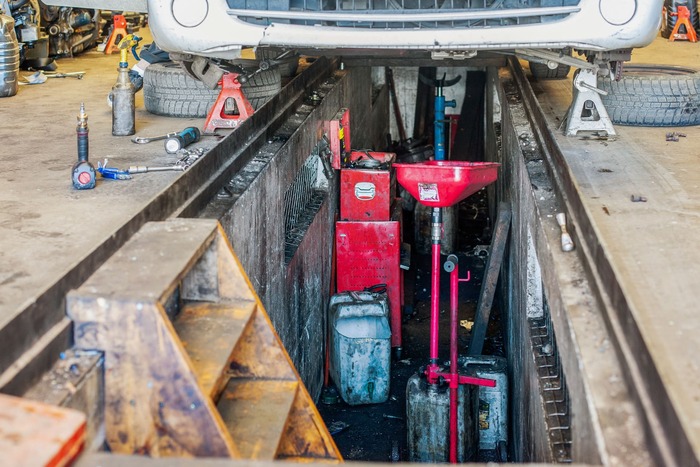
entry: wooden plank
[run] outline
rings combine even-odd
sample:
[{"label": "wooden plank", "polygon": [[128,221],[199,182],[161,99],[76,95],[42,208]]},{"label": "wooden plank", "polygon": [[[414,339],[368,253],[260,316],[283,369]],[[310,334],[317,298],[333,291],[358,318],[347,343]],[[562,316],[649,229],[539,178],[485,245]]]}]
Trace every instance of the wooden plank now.
[{"label": "wooden plank", "polygon": [[230,376],[236,378],[253,378],[295,381],[300,379],[288,355],[274,329],[262,305],[258,302],[255,314],[251,322],[239,340],[234,352],[229,371]]},{"label": "wooden plank", "polygon": [[75,346],[79,349],[103,351],[105,356],[105,435],[110,451],[120,453],[137,453],[162,456],[237,457],[237,453],[228,433],[210,397],[202,392],[191,362],[170,321],[159,303],[145,303],[141,301],[109,300],[103,297],[82,297],[77,291],[68,296],[67,314],[75,321]]},{"label": "wooden plank", "polygon": [[219,395],[226,385],[225,371],[230,364],[233,350],[256,307],[256,302],[250,301],[237,304],[190,303],[185,305],[173,324],[191,360],[203,391],[216,401]]},{"label": "wooden plank", "polygon": [[265,460],[271,460],[275,458],[279,445],[287,424],[287,420],[300,383],[293,381],[238,379],[231,379],[228,384],[218,404],[218,408],[242,457],[246,459]]},{"label": "wooden plank", "polygon": [[64,466],[70,464],[84,447],[86,427],[86,416],[80,412],[12,396],[0,395],[0,457],[4,466]]},{"label": "wooden plank", "polygon": [[218,233],[217,222],[212,220],[198,220],[175,219],[165,222],[153,222],[145,225],[116,253],[91,276],[80,288],[82,295],[101,296],[108,290],[111,298],[154,300],[165,301],[173,292],[185,274],[189,272],[208,248]]},{"label": "wooden plank", "polygon": [[498,209],[497,220],[486,268],[485,276],[483,280],[478,303],[475,320],[468,349],[468,355],[473,356],[481,355],[485,338],[498,279],[500,272],[510,227],[512,213],[508,203],[501,202]]},{"label": "wooden plank", "polygon": [[300,387],[291,410],[285,432],[277,452],[277,459],[295,462],[315,460],[323,460],[331,462],[342,462],[342,457],[333,439],[310,396],[303,385]]}]

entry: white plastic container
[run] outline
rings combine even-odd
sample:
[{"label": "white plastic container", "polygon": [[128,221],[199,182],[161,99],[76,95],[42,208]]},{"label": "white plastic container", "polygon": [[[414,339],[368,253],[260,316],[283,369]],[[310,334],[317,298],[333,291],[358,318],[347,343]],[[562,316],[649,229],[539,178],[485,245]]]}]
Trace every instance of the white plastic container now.
[{"label": "white plastic container", "polygon": [[508,391],[507,362],[505,358],[493,356],[480,356],[476,357],[460,357],[459,362],[461,367],[466,369],[468,374],[477,377],[496,380],[496,387],[480,386],[478,391],[479,403],[478,409],[479,417],[478,423],[479,429],[479,448],[486,450],[504,449],[499,444],[507,445],[508,423],[507,417],[508,411]]},{"label": "white plastic container", "polygon": [[342,399],[349,405],[384,403],[389,398],[391,350],[391,333],[389,323],[389,307],[386,295],[366,292],[348,292],[335,295],[330,300],[330,317],[332,329],[330,340],[331,350],[330,372]]},{"label": "white plastic container", "polygon": [[0,97],[8,97],[13,96],[18,92],[19,60],[19,46],[14,29],[14,19],[9,16],[0,14]]}]

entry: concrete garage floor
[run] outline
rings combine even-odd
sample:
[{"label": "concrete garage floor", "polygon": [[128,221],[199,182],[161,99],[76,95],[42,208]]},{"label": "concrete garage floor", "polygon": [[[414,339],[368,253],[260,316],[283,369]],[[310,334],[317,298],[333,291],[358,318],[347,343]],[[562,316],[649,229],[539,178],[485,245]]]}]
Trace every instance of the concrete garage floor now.
[{"label": "concrete garage floor", "polygon": [[[95,190],[75,191],[70,184],[70,168],[76,160],[75,125],[80,102],[84,102],[89,116],[91,162],[108,158],[111,166],[125,168],[131,165],[165,165],[174,161],[174,156],[166,155],[160,142],[135,146],[128,137],[111,136],[111,114],[105,99],[116,78],[117,57],[91,51],[77,58],[59,60],[59,71],[87,71],[84,80],[54,79],[37,86],[22,86],[17,96],[0,100],[0,257],[0,336],[24,309],[33,309],[38,317],[62,311],[62,296],[45,294],[68,273],[79,274],[80,264],[95,250],[114,239],[116,233],[181,174],[170,172],[137,175],[130,181],[99,180]],[[597,233],[605,256],[611,262],[629,306],[696,452],[700,452],[700,370],[695,356],[700,353],[698,303],[700,299],[700,253],[695,245],[700,225],[700,190],[699,155],[700,128],[638,128],[617,126],[618,137],[604,142],[557,136]],[[683,42],[670,43],[660,38],[651,47],[633,52],[634,63],[672,63],[692,66],[700,63],[700,45]],[[551,127],[557,127],[570,102],[571,86],[569,81],[533,83]],[[162,134],[189,126],[202,126],[205,120],[156,117],[145,111],[140,93],[137,98],[137,134],[146,136]],[[665,133],[678,130],[688,136],[677,142],[665,142]],[[12,341],[28,346],[37,335],[12,335]],[[48,329],[39,320],[22,328],[38,334]],[[214,138],[204,138],[196,147],[212,148],[216,143]],[[631,194],[646,196],[647,203],[631,203]],[[0,362],[15,358],[5,353]],[[166,209],[159,216],[166,217],[171,213]]]},{"label": "concrete garage floor", "polygon": [[[119,54],[108,55],[92,50],[73,59],[58,60],[58,72],[86,71],[83,79],[50,79],[42,85],[21,86],[17,95],[0,100],[0,142],[0,244],[0,331],[10,323],[27,307],[56,308],[61,306],[60,296],[37,304],[38,298],[89,256],[91,252],[110,239],[120,227],[139,213],[162,190],[181,175],[178,171],[137,175],[129,181],[98,180],[96,189],[80,191],[71,188],[71,168],[77,159],[75,130],[80,103],[85,103],[90,133],[90,160],[94,165],[108,157],[110,166],[125,168],[131,165],[161,166],[174,162],[174,155],[165,154],[162,141],[140,146],[131,142],[131,137],[115,137],[111,135],[111,111],[107,104],[107,96],[116,79]],[[136,97],[136,135],[154,136],[191,126],[203,127],[204,119],[183,119],[159,117],[148,113],[144,108],[141,92]],[[195,146],[209,148],[216,144],[216,139],[208,136]],[[35,336],[23,335],[22,340],[29,343]],[[43,324],[37,323],[32,328],[40,331]],[[39,313],[53,313],[45,308]]]},{"label": "concrete garage floor", "polygon": [[[586,140],[580,137],[568,138],[555,130],[555,135],[597,237],[602,261],[608,261],[620,287],[619,294],[609,297],[614,310],[625,310],[639,329],[639,345],[648,348],[651,362],[646,361],[643,352],[635,353],[641,368],[653,363],[660,376],[660,382],[650,381],[651,388],[663,385],[695,452],[700,452],[700,365],[696,357],[700,352],[698,303],[700,299],[700,252],[696,245],[700,228],[700,127],[666,128],[627,127],[617,125],[618,136],[604,141]],[[700,45],[687,42],[670,43],[660,37],[650,47],[633,52],[633,63],[673,64],[696,67],[700,61]],[[571,81],[531,82],[550,127],[557,127],[566,113],[571,97]],[[666,142],[665,134],[674,131],[684,133],[679,142]],[[631,202],[631,195],[644,196],[648,202]]]}]

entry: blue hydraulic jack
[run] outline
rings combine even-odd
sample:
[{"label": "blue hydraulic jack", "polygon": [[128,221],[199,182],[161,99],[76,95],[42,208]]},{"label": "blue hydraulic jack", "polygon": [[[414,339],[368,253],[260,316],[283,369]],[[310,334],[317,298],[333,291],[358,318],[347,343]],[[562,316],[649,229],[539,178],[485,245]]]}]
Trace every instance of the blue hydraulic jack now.
[{"label": "blue hydraulic jack", "polygon": [[435,160],[445,160],[446,146],[445,124],[448,122],[445,117],[445,108],[456,108],[456,101],[452,100],[446,101],[444,94],[444,88],[452,86],[458,83],[461,79],[461,75],[446,81],[446,73],[441,79],[429,80],[421,75],[419,75],[424,84],[435,86],[434,115],[434,148]]}]

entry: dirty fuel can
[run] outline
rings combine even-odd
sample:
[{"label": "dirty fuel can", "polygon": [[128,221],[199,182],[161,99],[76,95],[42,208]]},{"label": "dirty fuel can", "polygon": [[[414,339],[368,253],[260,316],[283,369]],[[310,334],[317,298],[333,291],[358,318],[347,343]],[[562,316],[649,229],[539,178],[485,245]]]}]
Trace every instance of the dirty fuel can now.
[{"label": "dirty fuel can", "polygon": [[331,349],[331,375],[343,400],[350,405],[383,403],[388,399],[390,383],[391,333],[389,322],[389,307],[387,295],[367,292],[348,292],[334,295],[330,302],[330,317],[332,329],[330,341]]},{"label": "dirty fuel can", "polygon": [[0,97],[11,97],[18,93],[18,82],[20,58],[19,51],[19,45],[14,28],[15,24],[14,19],[6,15],[0,14]]},{"label": "dirty fuel can", "polygon": [[498,450],[504,454],[507,447],[508,422],[507,418],[508,408],[508,391],[507,362],[505,358],[494,356],[476,356],[472,357],[459,357],[459,366],[471,376],[496,380],[496,387],[479,386],[478,391],[478,402],[479,448],[486,450]]},{"label": "dirty fuel can", "polygon": [[[409,462],[434,463],[449,463],[450,445],[449,417],[450,405],[450,389],[448,384],[429,384],[423,375],[415,374],[408,381],[406,392],[407,439]],[[460,385],[458,389],[458,440],[457,459],[460,463],[474,460],[478,451],[477,418],[477,388],[472,385]]]}]

